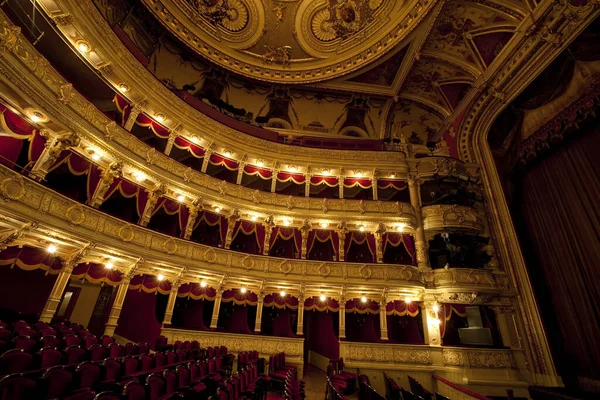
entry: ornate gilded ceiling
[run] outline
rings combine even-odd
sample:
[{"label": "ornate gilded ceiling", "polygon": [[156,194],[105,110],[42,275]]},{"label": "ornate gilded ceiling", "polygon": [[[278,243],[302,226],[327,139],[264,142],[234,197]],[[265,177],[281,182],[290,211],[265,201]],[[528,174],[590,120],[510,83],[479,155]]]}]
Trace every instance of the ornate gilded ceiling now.
[{"label": "ornate gilded ceiling", "polygon": [[[476,81],[486,70],[509,42],[531,8],[529,3],[515,0],[402,0],[141,0],[154,16],[176,36],[205,59],[240,75],[270,84],[301,84],[305,94],[318,88],[349,98],[337,100],[339,109],[325,109],[321,98],[314,107],[305,104],[296,114],[298,122],[290,118],[286,128],[302,131],[309,121],[304,121],[303,112],[322,125],[325,135],[343,135],[344,111],[357,95],[367,99],[369,110],[365,119],[353,129],[363,137],[410,137],[416,134],[421,142],[436,137],[459,108]],[[260,90],[246,86],[238,93],[230,86],[227,94],[229,101],[257,115],[266,110],[263,105],[266,100],[255,97]],[[166,72],[158,61],[162,78],[172,76],[175,81],[182,77],[171,65]],[[373,98],[382,105],[372,108]]]},{"label": "ornate gilded ceiling", "polygon": [[315,82],[342,76],[368,65],[393,49],[414,30],[435,5],[436,1],[422,0],[258,0],[145,0],[143,1],[172,32],[205,57],[225,68],[258,79],[272,82],[299,83]]}]

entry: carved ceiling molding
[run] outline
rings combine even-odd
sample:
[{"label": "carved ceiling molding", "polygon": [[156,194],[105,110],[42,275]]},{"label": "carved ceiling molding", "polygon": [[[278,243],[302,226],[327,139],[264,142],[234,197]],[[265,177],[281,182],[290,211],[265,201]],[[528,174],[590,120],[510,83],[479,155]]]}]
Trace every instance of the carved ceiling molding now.
[{"label": "carved ceiling molding", "polygon": [[[235,48],[249,48],[248,43],[231,41],[225,36],[217,37],[226,42],[225,47],[211,35],[207,35],[207,26],[217,30],[212,24],[198,23],[189,15],[197,15],[184,6],[184,0],[142,0],[146,5],[168,29],[204,57],[229,70],[261,81],[296,84],[322,81],[348,74],[380,58],[408,36],[434,7],[438,0],[406,0],[402,1],[374,0],[367,2],[357,2],[353,0],[344,0],[335,7],[327,7],[326,1],[304,0],[298,8],[295,25],[296,38],[299,44],[313,58],[307,59],[294,59],[292,45],[266,49],[266,53],[257,54],[246,51],[236,51]],[[248,7],[250,3],[263,4],[256,0],[244,2]],[[255,23],[260,25],[260,19]]]}]

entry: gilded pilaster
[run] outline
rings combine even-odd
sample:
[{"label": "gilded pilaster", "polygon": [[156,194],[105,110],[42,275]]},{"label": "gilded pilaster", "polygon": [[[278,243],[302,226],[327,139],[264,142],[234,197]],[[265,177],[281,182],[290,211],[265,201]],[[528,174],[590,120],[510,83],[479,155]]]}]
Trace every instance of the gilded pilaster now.
[{"label": "gilded pilaster", "polygon": [[133,106],[124,127],[127,131],[131,131],[140,113],[142,113],[144,109],[148,106],[147,101],[144,100],[134,105]]},{"label": "gilded pilaster", "polygon": [[338,257],[341,262],[345,261],[345,241],[346,235],[348,231],[345,222],[341,222],[337,227],[338,238],[339,244],[339,252]]},{"label": "gilded pilaster", "polygon": [[339,302],[339,338],[343,340],[346,336],[345,329],[346,312],[345,311],[345,299],[346,298],[342,297]]},{"label": "gilded pilaster", "polygon": [[105,195],[112,184],[116,178],[120,177],[122,172],[122,163],[116,162],[112,162],[107,168],[103,168],[101,171],[100,179],[96,188],[92,196],[88,201],[88,205],[95,208],[99,208],[105,199]]},{"label": "gilded pilaster", "polygon": [[115,330],[118,325],[118,322],[130,284],[131,277],[128,273],[128,276],[123,276],[121,281],[118,286],[117,293],[110,312],[108,320],[106,324],[104,334],[110,336],[114,334]]},{"label": "gilded pilaster", "polygon": [[229,249],[231,245],[232,239],[233,241],[233,235],[235,227],[235,225],[240,216],[239,215],[239,210],[235,209],[234,209],[231,215],[226,219],[228,219],[228,223],[225,241],[224,248]]},{"label": "gilded pilaster", "polygon": [[259,294],[258,295],[257,307],[254,332],[259,333],[261,332],[262,317],[265,293],[261,290]]},{"label": "gilded pilaster", "polygon": [[440,322],[439,310],[439,306],[437,302],[432,300],[427,300],[420,304],[423,315],[423,325],[424,341],[426,345],[435,346],[441,346]]},{"label": "gilded pilaster", "polygon": [[303,335],[303,330],[304,308],[304,296],[302,292],[298,298],[298,307],[297,312],[298,310],[297,321],[297,330],[296,334],[299,336]]},{"label": "gilded pilaster", "polygon": [[190,240],[194,227],[196,220],[202,207],[200,201],[197,199],[192,202],[192,204],[187,206],[189,211],[188,221],[185,228],[184,239]]},{"label": "gilded pilaster", "polygon": [[273,229],[275,225],[274,226],[273,220],[271,215],[270,217],[266,219],[264,225],[265,231],[265,235],[263,247],[263,255],[267,256],[269,255],[270,247],[270,243]]},{"label": "gilded pilaster", "polygon": [[414,177],[409,175],[408,182],[411,204],[415,212],[417,223],[415,231],[415,246],[418,266],[421,270],[426,271],[431,270],[428,258],[428,246],[425,239],[422,214],[421,209],[420,188],[419,177],[418,175]]},{"label": "gilded pilaster", "polygon": [[301,231],[301,235],[302,239],[300,257],[301,255],[301,259],[306,259],[307,257],[307,244],[310,227],[307,220],[306,219],[300,229]]},{"label": "gilded pilaster", "polygon": [[159,185],[156,189],[149,193],[147,201],[142,215],[138,224],[142,226],[147,226],[149,222],[155,207],[160,197],[165,194],[165,190],[164,185]]},{"label": "gilded pilaster", "polygon": [[385,297],[381,300],[379,307],[380,325],[380,340],[385,341],[389,340],[388,337],[387,319],[386,308],[387,301]]},{"label": "gilded pilaster", "polygon": [[163,323],[162,322],[163,327],[171,324],[175,305],[177,298],[178,291],[181,284],[179,280],[172,284],[171,289],[169,296],[165,313]]},{"label": "gilded pilaster", "polygon": [[48,173],[49,169],[53,166],[63,151],[73,147],[77,147],[80,142],[80,137],[74,133],[69,133],[59,136],[53,137],[46,129],[39,132],[46,140],[44,150],[32,168],[30,173],[30,177],[36,180],[40,181],[44,179]]},{"label": "gilded pilaster", "polygon": [[221,287],[217,289],[214,304],[210,327],[212,329],[216,329],[218,325],[218,320],[221,303],[221,302],[223,291],[222,287]]},{"label": "gilded pilaster", "polygon": [[376,262],[379,263],[383,263],[383,236],[386,231],[386,227],[383,223],[379,223],[377,229],[374,234],[375,235],[376,245]]}]

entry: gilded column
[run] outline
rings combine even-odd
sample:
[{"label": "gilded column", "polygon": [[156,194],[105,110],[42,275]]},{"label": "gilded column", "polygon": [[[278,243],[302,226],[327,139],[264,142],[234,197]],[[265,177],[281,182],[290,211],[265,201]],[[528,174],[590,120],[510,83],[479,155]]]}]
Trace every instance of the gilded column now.
[{"label": "gilded column", "polygon": [[262,332],[261,331],[261,327],[263,310],[264,300],[264,295],[265,297],[264,291],[261,290],[261,291],[258,296],[257,309],[256,313],[255,326],[254,331],[258,333]]},{"label": "gilded column", "polygon": [[372,181],[373,200],[377,201],[378,199],[378,179],[374,174]]},{"label": "gilded column", "polygon": [[263,255],[269,255],[272,232],[274,225],[272,218],[272,216],[269,216],[265,221],[264,225],[265,231],[265,235],[263,247]]},{"label": "gilded column", "polygon": [[132,128],[136,121],[139,114],[143,112],[143,110],[147,105],[147,101],[144,100],[134,105],[133,106],[124,127],[127,131],[131,131]]},{"label": "gilded column", "polygon": [[423,314],[423,325],[424,341],[426,345],[435,346],[441,346],[440,323],[441,323],[439,313],[439,306],[435,300],[428,300],[421,303],[421,311]]},{"label": "gilded column", "polygon": [[215,329],[217,328],[218,324],[218,320],[221,303],[222,296],[223,290],[222,288],[218,288],[216,294],[215,299],[212,316],[211,321],[210,328]]},{"label": "gilded column", "polygon": [[74,268],[79,264],[93,246],[92,244],[87,244],[83,249],[73,255],[62,263],[62,268],[57,278],[40,316],[40,321],[50,323],[62,299],[63,294],[70,281],[70,278]]},{"label": "gilded column", "polygon": [[514,349],[520,349],[520,347],[516,332],[515,315],[515,309],[511,306],[493,306],[491,307],[495,314],[498,328],[500,332],[501,339],[504,347]]},{"label": "gilded column", "polygon": [[202,173],[206,173],[208,166],[210,158],[213,153],[211,150],[206,149],[205,152],[202,163],[201,170]]},{"label": "gilded column", "polygon": [[99,208],[105,199],[105,195],[113,182],[117,178],[121,176],[122,168],[122,162],[113,162],[106,168],[102,168],[100,179],[96,188],[92,196],[88,201],[88,205],[95,208]]},{"label": "gilded column", "polygon": [[108,320],[106,324],[104,334],[109,336],[113,335],[118,324],[119,317],[122,310],[123,306],[129,286],[131,278],[129,274],[123,277],[118,287],[116,296],[111,309]]},{"label": "gilded column", "polygon": [[305,180],[306,178],[305,185],[305,197],[309,197],[310,196],[310,192],[311,184],[310,185],[311,180],[311,176],[307,171],[306,175]]},{"label": "gilded column", "polygon": [[171,152],[175,141],[178,136],[179,125],[174,129],[170,130],[168,139],[167,143],[165,147],[164,154],[168,156]]},{"label": "gilded column", "polygon": [[187,206],[189,211],[188,221],[185,228],[184,239],[190,240],[194,227],[196,220],[199,214],[201,207],[202,209],[201,202],[196,198],[192,203],[192,204]]},{"label": "gilded column", "polygon": [[337,227],[338,238],[339,246],[339,253],[338,255],[341,262],[345,261],[345,241],[346,235],[348,231],[346,225],[346,224],[343,220]]},{"label": "gilded column", "polygon": [[409,176],[408,182],[411,204],[415,212],[417,222],[415,246],[417,258],[418,267],[423,270],[427,271],[431,269],[428,258],[428,247],[424,233],[421,208],[419,177],[418,175],[415,177]]},{"label": "gilded column", "polygon": [[238,165],[237,177],[236,182],[239,185],[241,185],[243,177],[244,170],[246,165],[245,162],[240,161]]},{"label": "gilded column", "polygon": [[339,338],[343,340],[346,336],[345,331],[345,299],[343,296],[340,300],[339,305]]},{"label": "gilded column", "polygon": [[80,139],[78,135],[74,133],[70,133],[56,137],[51,136],[49,132],[45,130],[41,130],[40,133],[46,140],[42,153],[32,168],[30,173],[30,177],[35,180],[40,181],[44,179],[48,173],[48,171],[55,163],[63,151],[73,147],[77,147],[80,143]]},{"label": "gilded column", "polygon": [[302,293],[298,298],[298,307],[297,312],[298,310],[297,321],[297,330],[296,334],[300,336],[301,335],[303,335],[303,330],[304,308],[304,297]]},{"label": "gilded column", "polygon": [[301,247],[301,259],[306,259],[307,257],[307,244],[310,227],[307,220],[305,220],[301,228],[300,227],[302,240]]},{"label": "gilded column", "polygon": [[171,324],[175,305],[177,298],[178,291],[180,286],[180,280],[176,281],[178,282],[173,283],[170,291],[166,309],[163,322],[163,327]]},{"label": "gilded column", "polygon": [[388,340],[388,338],[387,317],[386,310],[387,301],[385,297],[381,300],[379,309],[380,323],[380,338],[383,342]]},{"label": "gilded column", "polygon": [[272,173],[271,192],[273,193],[276,191],[277,179],[278,174],[280,171],[276,169],[275,168],[272,172]]},{"label": "gilded column", "polygon": [[147,201],[142,215],[138,224],[142,226],[147,226],[149,222],[155,207],[160,197],[164,195],[165,189],[161,183],[156,189],[149,193]]},{"label": "gilded column", "polygon": [[343,199],[344,197],[344,176],[340,175],[338,180],[339,190],[339,199]]},{"label": "gilded column", "polygon": [[379,263],[383,263],[383,235],[386,231],[386,227],[383,223],[379,223],[377,229],[375,233],[376,247],[376,262]]},{"label": "gilded column", "polygon": [[225,241],[225,245],[224,248],[229,249],[231,245],[232,240],[236,222],[239,218],[239,210],[235,209],[234,209],[231,214],[228,218],[228,223]]}]

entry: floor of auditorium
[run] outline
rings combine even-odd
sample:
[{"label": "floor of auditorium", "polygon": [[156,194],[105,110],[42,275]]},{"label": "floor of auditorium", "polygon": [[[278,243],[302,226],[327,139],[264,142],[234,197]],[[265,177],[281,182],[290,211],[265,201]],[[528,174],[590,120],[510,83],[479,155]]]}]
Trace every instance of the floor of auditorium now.
[{"label": "floor of auditorium", "polygon": [[[304,364],[304,375],[302,380],[305,382],[305,399],[321,399],[325,397],[326,381],[326,373],[310,364]],[[282,397],[274,393],[269,393],[267,400],[282,400]],[[358,399],[358,395],[346,396],[350,400]]]}]

